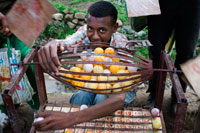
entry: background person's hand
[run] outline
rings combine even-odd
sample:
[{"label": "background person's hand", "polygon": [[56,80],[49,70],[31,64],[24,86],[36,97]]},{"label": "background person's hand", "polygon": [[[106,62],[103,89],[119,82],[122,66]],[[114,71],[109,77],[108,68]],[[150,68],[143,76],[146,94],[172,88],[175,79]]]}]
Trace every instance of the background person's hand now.
[{"label": "background person's hand", "polygon": [[39,61],[41,66],[45,72],[50,72],[50,73],[58,75],[59,73],[59,71],[58,70],[61,65],[61,64],[58,57],[57,53],[58,49],[62,51],[64,50],[64,44],[61,42],[57,40],[54,40],[50,42],[44,46],[40,48],[40,50],[38,52]]},{"label": "background person's hand", "polygon": [[11,33],[8,27],[8,23],[6,18],[0,11],[0,33],[2,33],[7,36],[11,35]]},{"label": "background person's hand", "polygon": [[33,123],[33,126],[35,126],[35,129],[38,131],[56,130],[63,129],[70,127],[72,127],[75,123],[76,125],[76,119],[75,112],[63,113],[65,112],[46,111],[48,112],[43,112],[38,114],[37,117],[43,117],[44,119],[44,120],[37,122]]}]

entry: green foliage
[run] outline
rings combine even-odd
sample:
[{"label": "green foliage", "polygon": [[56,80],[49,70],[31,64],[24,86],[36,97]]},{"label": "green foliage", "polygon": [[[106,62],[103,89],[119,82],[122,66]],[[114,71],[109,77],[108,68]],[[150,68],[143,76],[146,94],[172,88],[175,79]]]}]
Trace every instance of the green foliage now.
[{"label": "green foliage", "polygon": [[122,4],[118,4],[114,2],[111,3],[116,7],[116,8],[118,12],[118,19],[120,19],[124,25],[128,25],[129,23],[129,18],[128,18],[125,6],[125,5],[124,1]]},{"label": "green foliage", "polygon": [[55,6],[58,10],[60,13],[67,8],[64,4],[56,3],[50,0],[48,1]]},{"label": "green foliage", "polygon": [[68,3],[72,5],[73,4],[77,4],[81,2],[95,2],[97,0],[74,0]]},{"label": "green foliage", "polygon": [[199,38],[196,51],[196,55],[200,55],[200,40]]},{"label": "green foliage", "polygon": [[174,48],[171,52],[171,55],[170,53],[173,63],[175,63],[176,53],[175,49]]},{"label": "green foliage", "polygon": [[141,56],[146,57],[144,58],[149,59],[149,52],[147,47],[141,47],[136,53]]},{"label": "green foliage", "polygon": [[63,22],[60,23],[60,24],[56,26],[54,23],[49,24],[41,34],[40,37],[41,37],[45,38],[43,37],[51,38],[62,39],[66,38],[67,35],[70,35],[74,33],[75,31],[68,27],[70,26],[67,25]]}]

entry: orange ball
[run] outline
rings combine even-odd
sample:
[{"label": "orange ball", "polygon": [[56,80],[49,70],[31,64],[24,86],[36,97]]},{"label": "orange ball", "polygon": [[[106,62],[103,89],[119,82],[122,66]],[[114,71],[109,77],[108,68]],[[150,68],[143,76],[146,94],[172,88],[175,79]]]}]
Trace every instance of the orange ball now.
[{"label": "orange ball", "polygon": [[109,47],[105,49],[105,54],[109,54],[113,55],[115,52],[113,48]]},{"label": "orange ball", "polygon": [[113,73],[117,73],[120,69],[119,65],[111,65],[110,68],[110,72]]},{"label": "orange ball", "polygon": [[[82,70],[78,67],[74,67],[71,69],[69,69],[73,72],[81,72]],[[78,78],[81,76],[79,75],[73,75],[73,77]]]},{"label": "orange ball", "polygon": [[91,78],[91,76],[86,75],[82,75],[81,78],[83,80],[90,80]]},{"label": "orange ball", "polygon": [[[65,74],[66,77],[72,78],[73,77],[72,74]],[[71,80],[69,79],[65,79],[66,81],[71,82]]]},{"label": "orange ball", "polygon": [[105,57],[103,56],[96,56],[94,60],[95,61],[105,61]]},{"label": "orange ball", "polygon": [[95,48],[94,52],[97,53],[104,53],[104,52],[103,48],[99,47]]}]

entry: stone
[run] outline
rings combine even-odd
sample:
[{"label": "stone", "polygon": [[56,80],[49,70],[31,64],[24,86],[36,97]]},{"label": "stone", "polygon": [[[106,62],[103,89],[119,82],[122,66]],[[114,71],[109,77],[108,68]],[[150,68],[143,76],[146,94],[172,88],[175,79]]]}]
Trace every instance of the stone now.
[{"label": "stone", "polygon": [[130,26],[122,26],[123,30],[128,34],[134,34],[134,32],[131,28]]},{"label": "stone", "polygon": [[118,19],[117,22],[120,27],[123,25],[122,21]]},{"label": "stone", "polygon": [[69,11],[69,14],[73,14],[74,12],[73,11]]},{"label": "stone", "polygon": [[73,18],[72,23],[77,24],[78,24],[78,19],[74,19]]},{"label": "stone", "polygon": [[68,11],[70,10],[67,9],[63,10],[64,15],[65,14],[68,14],[70,12]]},{"label": "stone", "polygon": [[68,14],[66,15],[65,16],[65,20],[67,20],[68,21],[73,19],[73,14]]},{"label": "stone", "polygon": [[53,14],[52,18],[55,20],[60,21],[62,21],[63,17],[63,14],[61,13],[55,13],[57,14]]},{"label": "stone", "polygon": [[78,24],[82,26],[85,25],[85,21],[79,21]]},{"label": "stone", "polygon": [[71,22],[67,22],[68,26],[73,29],[74,29],[76,25],[75,24]]},{"label": "stone", "polygon": [[86,14],[84,13],[78,12],[75,14],[75,18],[83,20],[84,19],[85,19]]},{"label": "stone", "polygon": [[77,31],[81,26],[82,25],[77,25],[76,28]]},{"label": "stone", "polygon": [[57,20],[54,20],[53,23],[57,28],[59,26],[61,22]]}]

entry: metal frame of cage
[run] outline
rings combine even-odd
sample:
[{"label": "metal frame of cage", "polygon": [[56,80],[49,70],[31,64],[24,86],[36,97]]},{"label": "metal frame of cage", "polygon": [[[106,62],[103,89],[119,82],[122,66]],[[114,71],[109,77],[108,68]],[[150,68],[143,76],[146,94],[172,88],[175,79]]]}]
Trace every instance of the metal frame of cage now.
[{"label": "metal frame of cage", "polygon": [[[173,63],[169,55],[168,55],[164,52],[162,52],[161,56],[160,65],[159,70],[160,68],[159,74],[157,86],[156,91],[157,89],[156,100],[156,105],[154,105],[160,109],[162,109],[162,104],[164,92],[164,86],[166,78],[167,72],[169,72],[173,85],[177,99],[178,103],[177,105],[176,116],[174,123],[174,128],[173,132],[181,132],[183,128],[185,115],[186,114],[187,106],[187,101],[181,87],[180,82],[176,73],[174,67]],[[28,67],[28,65],[19,64],[19,68],[9,84],[2,94],[3,99],[6,107],[9,119],[10,122],[14,132],[22,132],[19,127],[18,122],[19,117],[18,117],[12,101],[12,94],[14,93],[16,85],[17,85],[22,78]],[[40,107],[39,111],[42,111],[44,107],[48,102],[45,85],[44,78],[44,73],[41,67],[41,66],[36,63],[34,66],[37,85],[40,103]],[[23,62],[24,64],[28,63],[30,64],[32,60],[35,62],[39,62],[38,55],[37,57],[38,48],[32,48],[26,57]],[[163,70],[165,69],[166,71]]]}]

